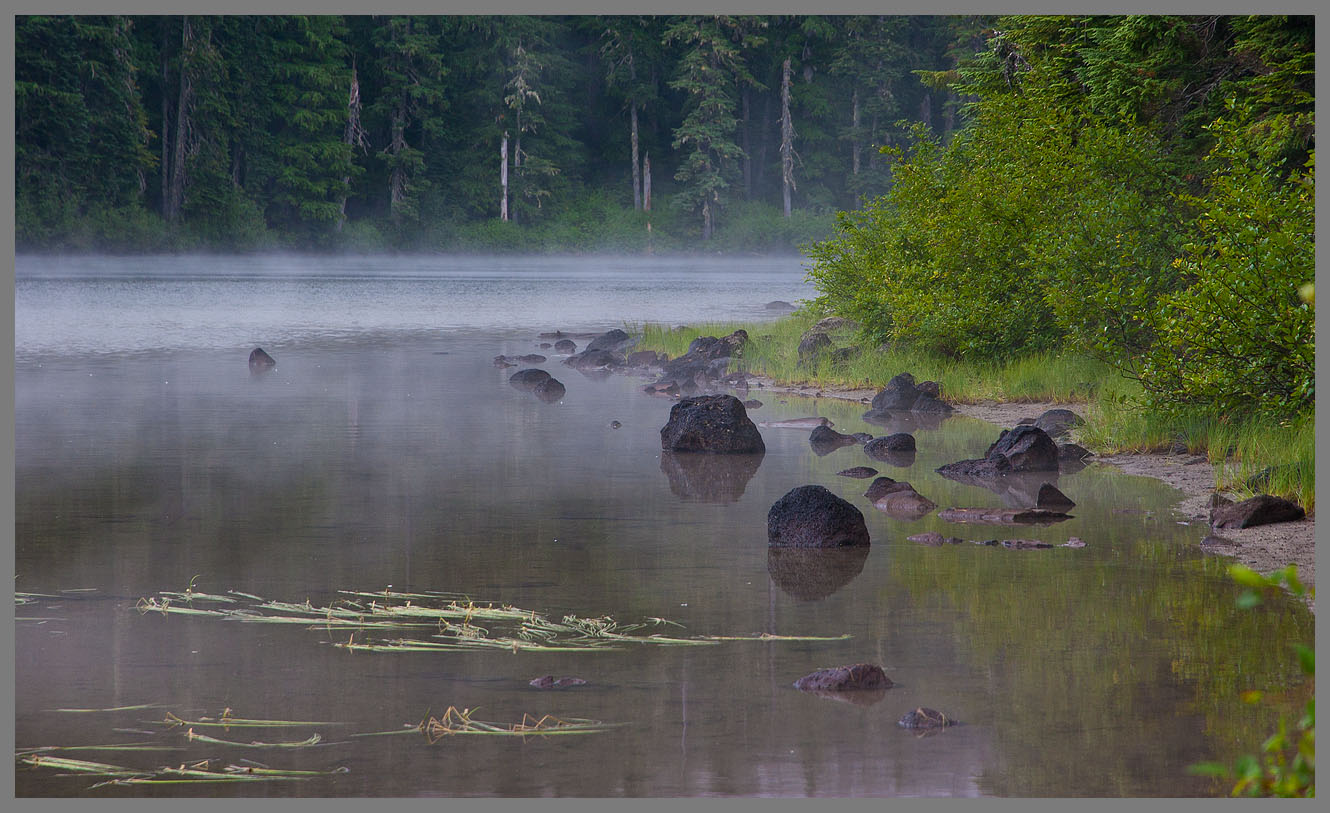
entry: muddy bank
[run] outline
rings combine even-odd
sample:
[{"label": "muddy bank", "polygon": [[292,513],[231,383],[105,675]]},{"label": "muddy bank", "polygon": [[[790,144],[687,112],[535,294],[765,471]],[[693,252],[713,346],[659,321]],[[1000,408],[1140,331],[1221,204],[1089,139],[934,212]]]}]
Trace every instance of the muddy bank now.
[{"label": "muddy bank", "polygon": [[[1232,543],[1207,546],[1212,552],[1232,558],[1262,573],[1268,573],[1289,564],[1296,564],[1300,580],[1311,586],[1315,579],[1315,529],[1314,516],[1299,521],[1219,531],[1215,535]],[[1197,545],[1209,534],[1207,502],[1215,490],[1216,477],[1214,467],[1201,455],[1119,454],[1090,458],[1095,463],[1115,466],[1127,474],[1157,478],[1183,493],[1183,498],[1174,506],[1180,520],[1195,525]],[[1048,409],[1065,408],[1084,416],[1085,405],[1042,402],[1004,403],[986,401],[973,404],[954,404],[956,412],[1006,428],[1013,427],[1020,419],[1037,417]],[[768,379],[760,379],[768,391],[814,397],[835,398],[869,403],[877,389],[846,389],[780,386]]]}]

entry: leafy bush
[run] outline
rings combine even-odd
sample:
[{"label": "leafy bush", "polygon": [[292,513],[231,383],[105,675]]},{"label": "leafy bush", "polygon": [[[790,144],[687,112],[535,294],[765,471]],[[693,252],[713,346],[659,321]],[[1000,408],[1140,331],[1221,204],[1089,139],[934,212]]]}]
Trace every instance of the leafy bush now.
[{"label": "leafy bush", "polygon": [[1162,301],[1157,317],[1158,341],[1141,369],[1141,380],[1157,405],[1168,408],[1201,403],[1229,412],[1281,415],[1308,414],[1314,407],[1314,310],[1300,294],[1315,275],[1314,150],[1302,167],[1289,167],[1270,153],[1286,151],[1287,133],[1299,131],[1311,117],[1306,115],[1276,117],[1262,124],[1240,125],[1240,118],[1218,120],[1210,129],[1218,140],[1208,159],[1213,168],[1206,197],[1191,199],[1200,211],[1185,255],[1175,262],[1189,286]]}]

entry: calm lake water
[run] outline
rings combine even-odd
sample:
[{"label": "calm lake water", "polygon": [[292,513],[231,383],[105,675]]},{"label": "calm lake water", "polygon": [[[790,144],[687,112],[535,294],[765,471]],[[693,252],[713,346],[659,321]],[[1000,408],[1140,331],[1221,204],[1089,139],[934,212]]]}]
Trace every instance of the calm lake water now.
[{"label": "calm lake water", "polygon": [[[765,456],[733,463],[662,460],[659,436],[672,402],[644,395],[633,376],[585,377],[537,346],[540,331],[596,332],[631,324],[770,319],[765,302],[812,297],[798,260],[197,257],[192,258],[18,258],[16,285],[16,750],[62,746],[50,754],[141,770],[200,762],[322,772],[300,780],[94,786],[105,778],[18,763],[18,796],[573,796],[1196,796],[1223,792],[1186,766],[1258,749],[1276,715],[1239,702],[1246,689],[1302,690],[1287,644],[1311,638],[1312,617],[1292,602],[1238,612],[1224,564],[1197,551],[1205,529],[1178,524],[1172,488],[1096,465],[1055,479],[1077,505],[1072,520],[1048,527],[1008,528],[891,519],[862,497],[867,481],[835,476],[843,468],[869,464],[947,507],[1016,505],[1026,498],[941,479],[937,465],[983,454],[998,428],[960,416],[914,430],[920,451],[906,467],[871,462],[857,446],[815,456],[803,430],[763,429]],[[678,637],[771,634],[835,640],[727,640],[700,647],[634,643],[609,652],[357,652],[333,645],[399,634],[139,611],[140,600],[191,587],[256,611],[261,599],[328,606],[351,591],[444,592],[560,618],[609,616]],[[866,554],[803,556],[768,552],[765,514],[778,497],[799,484],[822,484],[863,510],[873,542]],[[622,725],[572,737],[361,735],[405,729],[452,706],[503,725],[546,715]],[[818,668],[866,661],[882,665],[896,686],[865,704],[799,693],[791,683]],[[864,405],[754,392],[757,420],[827,415],[841,432],[889,432],[860,420]],[[550,404],[510,387],[492,357],[542,351],[567,395]],[[1021,551],[969,544],[927,548],[905,538],[930,529],[968,539],[1085,540],[1087,547]],[[917,737],[896,720],[921,704],[962,722],[933,736]],[[273,728],[164,726],[169,715],[195,722],[230,717],[321,723]],[[252,378],[245,360],[256,345],[278,359],[271,374]],[[542,691],[527,684],[538,675],[579,676],[587,685]],[[293,749],[248,744],[298,742],[319,733],[319,743]]]}]

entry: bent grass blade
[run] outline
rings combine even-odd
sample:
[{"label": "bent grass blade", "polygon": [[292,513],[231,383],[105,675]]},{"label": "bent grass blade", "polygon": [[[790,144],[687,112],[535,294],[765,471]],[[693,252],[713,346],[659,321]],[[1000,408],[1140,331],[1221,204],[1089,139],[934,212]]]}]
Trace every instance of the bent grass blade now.
[{"label": "bent grass blade", "polygon": [[322,740],[322,736],[316,733],[304,740],[285,742],[263,742],[259,741],[239,742],[215,738],[207,735],[196,733],[191,727],[186,733],[186,738],[191,742],[199,742],[207,744],[251,748],[300,748],[313,746],[319,744]]}]

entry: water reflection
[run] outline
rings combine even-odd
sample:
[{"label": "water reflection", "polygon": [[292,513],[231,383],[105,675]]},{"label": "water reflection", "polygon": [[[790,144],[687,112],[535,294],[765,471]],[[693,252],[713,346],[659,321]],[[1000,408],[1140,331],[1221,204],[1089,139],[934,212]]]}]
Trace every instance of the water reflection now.
[{"label": "water reflection", "polygon": [[1004,505],[1011,508],[1031,508],[1037,505],[1039,491],[1043,484],[1047,483],[1056,487],[1058,482],[1058,472],[1031,472],[1010,474],[992,477],[977,477],[967,475],[940,473],[947,479],[966,485],[979,487],[997,494]]},{"label": "water reflection", "polygon": [[660,469],[667,476],[671,491],[681,500],[693,502],[718,503],[737,503],[764,459],[764,453],[750,454],[717,454],[690,452],[674,453],[664,449],[661,453]]},{"label": "water reflection", "polygon": [[862,415],[862,421],[886,429],[886,434],[905,433],[913,434],[918,431],[934,431],[939,429],[944,421],[955,413],[929,413],[894,410],[870,410]]},{"label": "water reflection", "polygon": [[862,572],[870,550],[868,545],[828,549],[772,547],[768,548],[767,567],[771,580],[785,593],[801,601],[818,601],[826,598],[850,583]]}]

